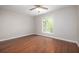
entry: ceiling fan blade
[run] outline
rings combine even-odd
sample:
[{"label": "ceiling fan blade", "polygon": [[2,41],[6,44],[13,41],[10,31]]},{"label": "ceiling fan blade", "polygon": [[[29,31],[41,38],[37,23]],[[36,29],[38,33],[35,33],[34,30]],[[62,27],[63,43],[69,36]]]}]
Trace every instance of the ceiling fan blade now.
[{"label": "ceiling fan blade", "polygon": [[40,7],[42,5],[35,5],[36,7]]},{"label": "ceiling fan blade", "polygon": [[36,6],[35,8],[32,8],[28,10],[33,10],[37,8]]},{"label": "ceiling fan blade", "polygon": [[48,8],[40,6],[42,7],[39,7],[47,10],[48,10]]}]

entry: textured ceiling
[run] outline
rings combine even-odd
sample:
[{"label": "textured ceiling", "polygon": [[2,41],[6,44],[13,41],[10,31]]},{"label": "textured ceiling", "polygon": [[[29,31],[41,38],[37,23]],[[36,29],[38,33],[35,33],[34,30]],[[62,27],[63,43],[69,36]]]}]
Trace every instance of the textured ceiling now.
[{"label": "textured ceiling", "polygon": [[44,10],[40,11],[40,12],[39,14],[37,10],[34,10],[30,11],[29,9],[36,7],[33,5],[0,5],[0,9],[10,10],[13,11],[21,13],[28,14],[33,16],[37,15],[41,14],[39,15],[44,14],[48,12],[54,11],[60,8],[67,7],[64,5],[41,5],[48,8],[48,10]]}]

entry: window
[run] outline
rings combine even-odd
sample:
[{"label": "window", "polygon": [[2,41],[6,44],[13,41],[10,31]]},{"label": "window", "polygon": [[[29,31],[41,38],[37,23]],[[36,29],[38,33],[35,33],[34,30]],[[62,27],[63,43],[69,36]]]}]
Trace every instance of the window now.
[{"label": "window", "polygon": [[47,33],[53,33],[53,22],[52,18],[48,17],[46,17],[42,19],[42,32]]}]

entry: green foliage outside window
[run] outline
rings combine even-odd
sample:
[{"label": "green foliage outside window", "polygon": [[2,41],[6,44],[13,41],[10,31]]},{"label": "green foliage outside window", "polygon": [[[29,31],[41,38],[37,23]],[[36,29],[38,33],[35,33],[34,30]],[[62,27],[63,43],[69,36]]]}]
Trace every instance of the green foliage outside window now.
[{"label": "green foliage outside window", "polygon": [[52,33],[53,31],[53,19],[49,17],[45,17],[43,20],[42,18],[43,22],[42,21],[43,28],[43,32]]}]

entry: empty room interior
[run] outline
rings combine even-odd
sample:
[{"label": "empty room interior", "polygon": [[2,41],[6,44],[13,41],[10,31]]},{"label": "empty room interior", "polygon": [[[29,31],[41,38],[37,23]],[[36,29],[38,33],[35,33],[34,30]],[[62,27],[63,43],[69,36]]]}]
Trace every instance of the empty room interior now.
[{"label": "empty room interior", "polygon": [[79,51],[79,6],[77,5],[0,5],[0,53],[78,53]]}]

